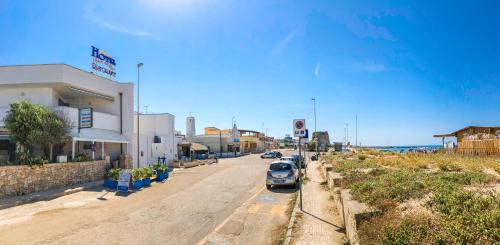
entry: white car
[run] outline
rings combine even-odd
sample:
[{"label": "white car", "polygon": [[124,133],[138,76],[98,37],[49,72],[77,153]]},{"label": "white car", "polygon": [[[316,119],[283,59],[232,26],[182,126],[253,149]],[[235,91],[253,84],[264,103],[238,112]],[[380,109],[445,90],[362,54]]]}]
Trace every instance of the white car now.
[{"label": "white car", "polygon": [[276,161],[270,164],[269,169],[267,172],[266,186],[269,190],[273,186],[293,186],[298,187],[299,183],[299,171],[296,165],[291,161],[285,161],[279,160],[281,161]]}]

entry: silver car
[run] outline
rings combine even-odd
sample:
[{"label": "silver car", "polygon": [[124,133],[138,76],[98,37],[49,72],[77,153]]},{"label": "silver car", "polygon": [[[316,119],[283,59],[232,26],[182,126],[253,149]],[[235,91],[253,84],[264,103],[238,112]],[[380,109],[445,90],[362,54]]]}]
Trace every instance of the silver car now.
[{"label": "silver car", "polygon": [[275,161],[271,163],[267,172],[266,186],[269,190],[273,186],[280,186],[284,185],[297,187],[299,183],[299,172],[297,166],[293,162],[289,161],[285,161],[279,160],[281,161]]}]

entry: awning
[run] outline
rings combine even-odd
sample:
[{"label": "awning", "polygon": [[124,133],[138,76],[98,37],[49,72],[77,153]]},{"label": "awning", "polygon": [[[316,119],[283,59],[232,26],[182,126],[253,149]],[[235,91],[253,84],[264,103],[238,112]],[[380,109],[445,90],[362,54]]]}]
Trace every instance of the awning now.
[{"label": "awning", "polygon": [[114,131],[106,130],[102,129],[86,128],[84,129],[80,129],[80,133],[76,132],[70,132],[69,136],[74,140],[79,141],[89,141],[115,143],[130,143],[130,140],[125,137],[119,133]]},{"label": "awning", "polygon": [[191,143],[191,150],[194,151],[208,151],[208,148],[204,145],[197,143]]}]

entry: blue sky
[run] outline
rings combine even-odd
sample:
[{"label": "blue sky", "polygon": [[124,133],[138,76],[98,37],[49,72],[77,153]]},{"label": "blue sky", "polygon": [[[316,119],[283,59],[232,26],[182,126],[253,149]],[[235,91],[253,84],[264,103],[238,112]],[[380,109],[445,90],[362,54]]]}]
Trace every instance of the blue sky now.
[{"label": "blue sky", "polygon": [[148,112],[168,112],[176,115],[176,128],[185,131],[185,117],[191,114],[196,117],[198,133],[206,126],[229,127],[234,115],[240,128],[261,130],[263,124],[269,135],[280,137],[291,132],[292,118],[306,118],[308,127],[312,130],[314,126],[312,96],[317,99],[317,130],[328,130],[332,139],[338,141],[344,139],[344,127],[348,122],[350,141],[354,142],[354,116],[358,115],[358,140],[364,145],[399,145],[440,143],[431,135],[452,131],[468,125],[500,125],[500,3],[496,1],[417,1],[413,2],[391,1],[246,1],[224,0],[78,1],[0,1],[0,65],[51,63],[65,63],[90,71],[91,44],[112,54],[117,63],[117,81],[136,81],[136,63],[144,62],[141,74],[141,105],[148,105]]}]

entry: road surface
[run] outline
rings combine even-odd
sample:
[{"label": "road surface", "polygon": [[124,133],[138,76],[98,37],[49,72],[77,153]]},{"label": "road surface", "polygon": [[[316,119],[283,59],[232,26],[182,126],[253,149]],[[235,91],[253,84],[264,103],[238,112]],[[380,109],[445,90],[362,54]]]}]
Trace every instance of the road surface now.
[{"label": "road surface", "polygon": [[51,200],[24,205],[0,211],[0,244],[270,244],[277,238],[277,230],[289,221],[286,210],[295,190],[282,188],[269,191],[265,187],[265,178],[268,165],[272,160],[261,160],[258,154],[237,158],[220,160],[218,164],[207,165],[176,171],[166,183],[158,184],[127,196],[119,196],[101,189],[81,192]]}]

